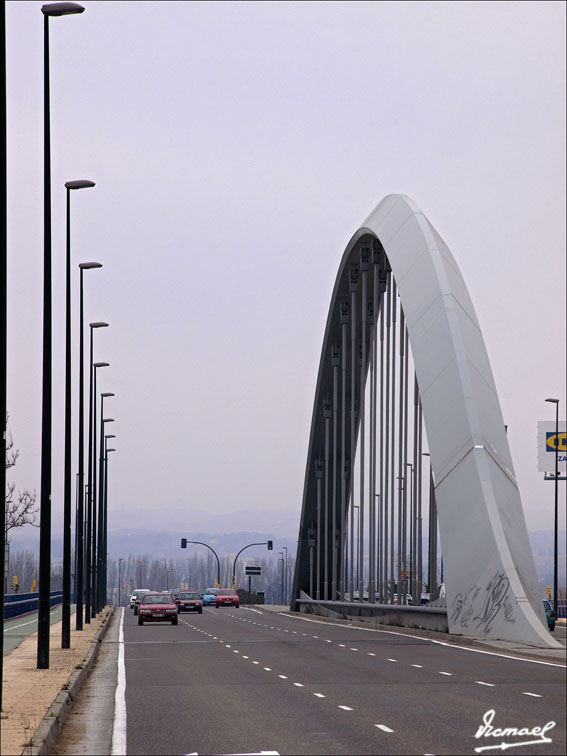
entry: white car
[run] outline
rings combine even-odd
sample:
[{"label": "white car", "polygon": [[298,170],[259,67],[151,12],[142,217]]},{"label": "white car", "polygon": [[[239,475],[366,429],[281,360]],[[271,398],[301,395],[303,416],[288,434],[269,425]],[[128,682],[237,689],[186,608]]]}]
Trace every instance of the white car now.
[{"label": "white car", "polygon": [[137,597],[138,598],[144,594],[145,593],[151,592],[150,589],[135,589],[130,597],[130,606],[131,610],[135,605]]}]

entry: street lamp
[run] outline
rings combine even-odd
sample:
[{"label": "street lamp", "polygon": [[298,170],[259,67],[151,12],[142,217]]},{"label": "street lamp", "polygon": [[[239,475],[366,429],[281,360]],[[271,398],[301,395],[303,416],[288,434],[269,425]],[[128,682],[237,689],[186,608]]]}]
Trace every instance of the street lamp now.
[{"label": "street lamp", "polygon": [[554,502],[554,574],[553,599],[556,618],[558,615],[558,524],[558,481],[559,477],[558,464],[559,440],[558,438],[559,428],[559,424],[558,420],[559,414],[559,399],[553,398],[546,398],[544,401],[555,404],[556,410],[555,437],[555,472],[554,487],[555,491]]},{"label": "street lamp", "polygon": [[91,616],[97,616],[93,614],[96,597],[94,587],[95,574],[92,567],[94,544],[94,539],[96,535],[96,511],[95,507],[96,497],[94,492],[96,471],[93,458],[96,428],[96,368],[109,366],[109,363],[93,363],[93,340],[94,328],[108,327],[108,323],[98,321],[90,324],[90,355],[89,424],[88,473],[88,512],[86,562],[88,571],[85,606],[85,622],[90,623]]},{"label": "street lamp", "polygon": [[288,547],[282,546],[285,551],[285,570],[284,593],[284,604],[288,603],[287,599],[288,589]]},{"label": "street lamp", "polygon": [[44,263],[43,296],[42,425],[41,456],[39,584],[38,615],[37,669],[49,669],[50,601],[51,525],[51,473],[52,453],[51,444],[52,422],[52,311],[51,226],[51,175],[50,130],[49,47],[49,17],[73,14],[83,12],[84,8],[76,3],[62,2],[42,6],[41,10],[44,15]]},{"label": "street lamp", "polygon": [[121,606],[121,563],[125,561],[125,559],[123,558],[119,558],[118,573],[118,606]]},{"label": "street lamp", "polygon": [[[104,418],[104,399],[115,395],[112,393],[103,393],[101,396],[101,416],[100,439],[99,464],[98,528],[96,538],[96,548],[93,552],[93,569],[96,574],[96,579],[94,585],[96,592],[93,592],[94,599],[93,604],[97,613],[103,609],[102,600],[104,591],[103,580],[103,572],[104,528],[104,439],[105,423],[115,421],[111,418]],[[92,507],[96,508],[96,499]],[[95,537],[93,531],[93,544]]]},{"label": "street lamp", "polygon": [[105,606],[107,602],[107,571],[108,553],[107,549],[108,545],[108,462],[108,453],[116,451],[116,449],[107,447],[108,438],[116,438],[115,434],[107,434],[105,437],[104,475],[104,500],[103,515],[104,519],[103,538],[103,585],[106,587],[103,595],[103,606]]},{"label": "street lamp", "polygon": [[85,270],[100,268],[103,264],[96,262],[79,263],[80,275],[80,325],[79,329],[80,337],[79,360],[79,427],[78,431],[79,439],[78,462],[78,501],[76,523],[76,586],[76,630],[83,630],[83,595],[85,579],[84,566],[84,482],[84,336],[83,313],[83,275]]},{"label": "street lamp", "polygon": [[66,182],[67,213],[66,218],[66,345],[65,368],[65,431],[64,454],[64,516],[63,539],[63,586],[62,609],[62,633],[61,648],[70,648],[70,602],[71,582],[70,578],[71,566],[71,493],[72,483],[71,460],[71,295],[71,240],[70,201],[71,191],[95,186],[94,182],[85,180]]}]

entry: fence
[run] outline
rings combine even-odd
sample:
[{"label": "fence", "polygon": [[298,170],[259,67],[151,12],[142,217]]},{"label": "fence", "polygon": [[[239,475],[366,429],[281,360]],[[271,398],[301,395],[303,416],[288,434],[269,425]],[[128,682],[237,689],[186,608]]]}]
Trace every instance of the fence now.
[{"label": "fence", "polygon": [[[13,594],[5,596],[4,619],[7,619],[38,610],[39,597],[38,593],[27,593],[23,594]],[[50,595],[50,608],[62,602],[62,591],[52,591]]]}]

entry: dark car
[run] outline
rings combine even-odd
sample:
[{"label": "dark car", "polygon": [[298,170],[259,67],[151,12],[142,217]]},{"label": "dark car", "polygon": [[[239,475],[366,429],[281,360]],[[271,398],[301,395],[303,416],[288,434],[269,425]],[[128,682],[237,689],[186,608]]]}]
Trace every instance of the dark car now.
[{"label": "dark car", "polygon": [[170,622],[174,625],[178,625],[178,607],[175,600],[171,594],[167,593],[155,593],[144,594],[139,605],[138,612],[138,624],[142,625],[146,622]]},{"label": "dark car", "polygon": [[215,604],[216,608],[223,606],[231,606],[239,608],[239,604],[240,600],[238,595],[235,589],[229,588],[223,589],[218,589],[216,596]]},{"label": "dark car", "polygon": [[179,612],[184,612],[195,611],[199,613],[203,613],[203,604],[199,592],[193,591],[180,591],[177,596],[178,602],[178,608]]},{"label": "dark car", "polygon": [[554,609],[553,604],[550,600],[544,599],[543,601],[544,609],[548,625],[549,630],[553,632],[555,628],[556,621],[556,617]]}]

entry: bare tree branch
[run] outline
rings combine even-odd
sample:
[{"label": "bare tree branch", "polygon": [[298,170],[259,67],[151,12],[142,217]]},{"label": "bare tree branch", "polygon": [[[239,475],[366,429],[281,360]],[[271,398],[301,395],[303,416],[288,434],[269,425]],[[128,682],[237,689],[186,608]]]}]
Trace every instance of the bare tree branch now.
[{"label": "bare tree branch", "polygon": [[[38,510],[36,503],[36,492],[26,489],[16,491],[16,484],[13,482],[8,482],[6,488],[5,516],[6,518],[6,532],[9,532],[12,528],[21,527],[28,524],[36,525],[35,521]],[[7,469],[14,467],[19,457],[19,450],[14,448],[14,442],[11,434],[8,430],[6,441],[6,455],[5,464]],[[8,421],[8,414],[5,419]]]}]

